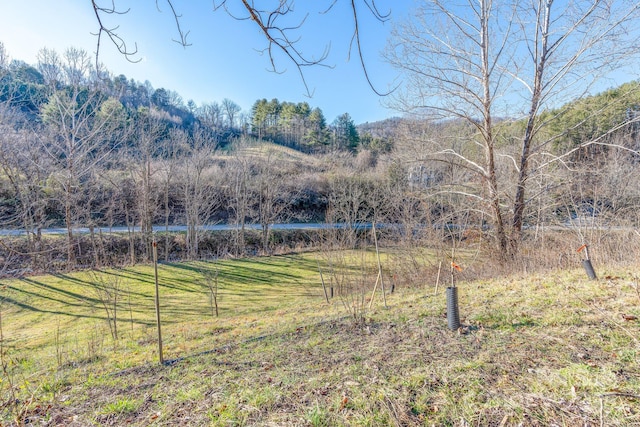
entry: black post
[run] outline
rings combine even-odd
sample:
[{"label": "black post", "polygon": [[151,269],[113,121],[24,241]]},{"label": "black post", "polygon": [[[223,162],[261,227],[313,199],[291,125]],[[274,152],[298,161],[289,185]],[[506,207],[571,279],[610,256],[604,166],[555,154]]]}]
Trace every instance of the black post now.
[{"label": "black post", "polygon": [[591,262],[589,259],[584,259],[586,260],[582,260],[582,265],[586,272],[588,277],[592,280],[596,280],[598,278],[597,277]]},{"label": "black post", "polygon": [[451,287],[446,288],[446,294],[447,316],[448,326],[450,330],[455,331],[460,328],[460,323],[458,301],[457,287]]},{"label": "black post", "polygon": [[577,251],[578,253],[584,250],[585,254],[585,259],[581,261],[584,268],[587,274],[588,278],[592,280],[596,280],[597,278],[595,271],[590,260],[588,244],[584,243]]}]

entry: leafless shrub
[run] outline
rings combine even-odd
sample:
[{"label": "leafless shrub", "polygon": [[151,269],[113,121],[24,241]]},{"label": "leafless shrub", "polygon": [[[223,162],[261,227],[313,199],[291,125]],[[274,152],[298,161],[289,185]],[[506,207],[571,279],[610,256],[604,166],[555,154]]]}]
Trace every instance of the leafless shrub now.
[{"label": "leafless shrub", "polygon": [[201,269],[201,273],[203,277],[201,282],[206,289],[208,294],[209,299],[209,303],[212,317],[219,317],[218,296],[218,276],[219,270],[216,264],[213,271],[206,269]]},{"label": "leafless shrub", "polygon": [[342,306],[356,324],[364,323],[367,310],[367,296],[372,287],[372,278],[371,267],[366,259],[366,253],[362,252],[340,251],[328,250],[330,251],[323,251],[323,257],[327,266],[325,279],[329,277],[329,287],[333,296],[337,296]]},{"label": "leafless shrub", "polygon": [[111,271],[107,272],[99,271],[94,271],[92,274],[93,283],[92,284],[92,291],[96,298],[102,306],[104,310],[111,335],[116,345],[118,340],[118,329],[117,325],[118,315],[118,304],[124,292],[121,276],[117,271]]}]

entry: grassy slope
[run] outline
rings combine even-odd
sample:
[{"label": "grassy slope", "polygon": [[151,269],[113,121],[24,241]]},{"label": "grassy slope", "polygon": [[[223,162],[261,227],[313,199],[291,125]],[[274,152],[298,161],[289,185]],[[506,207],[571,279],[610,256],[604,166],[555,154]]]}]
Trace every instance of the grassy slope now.
[{"label": "grassy slope", "polygon": [[[125,294],[119,310],[121,339],[116,349],[109,335],[104,312],[90,285],[97,280],[86,273],[5,281],[2,309],[6,367],[2,377],[3,422],[20,418],[52,425],[467,425],[620,425],[640,424],[640,323],[623,319],[622,314],[640,315],[640,300],[636,280],[628,273],[595,282],[587,281],[581,271],[465,283],[460,285],[460,308],[465,330],[458,333],[447,330],[442,288],[435,296],[432,277],[427,287],[400,286],[388,299],[389,309],[384,309],[378,297],[360,325],[354,323],[340,297],[326,304],[319,282],[315,254],[302,255],[218,262],[220,317],[214,320],[200,271],[214,268],[213,264],[191,263],[160,266],[165,357],[180,359],[166,367],[155,364],[156,350],[153,303],[153,269],[145,266],[110,272],[121,276]],[[370,293],[376,275],[365,281]],[[398,260],[384,258],[387,266],[398,265]],[[325,258],[320,260],[326,273],[330,268]],[[376,269],[367,261],[363,269]]]},{"label": "grassy slope", "polygon": [[[238,149],[241,156],[253,157],[256,159],[265,159],[270,155],[272,161],[277,161],[280,168],[286,169],[291,167],[300,170],[305,168],[308,170],[313,170],[322,164],[322,161],[316,156],[304,153],[297,150],[270,142],[260,141]],[[231,158],[236,154],[232,153],[231,155],[218,155],[218,159],[226,159]]]}]

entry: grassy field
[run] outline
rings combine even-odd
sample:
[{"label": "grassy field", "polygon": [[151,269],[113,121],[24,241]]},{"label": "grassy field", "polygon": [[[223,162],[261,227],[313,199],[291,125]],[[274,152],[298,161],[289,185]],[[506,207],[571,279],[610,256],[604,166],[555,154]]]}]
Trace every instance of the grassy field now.
[{"label": "grassy field", "polygon": [[[159,266],[162,325],[165,365],[158,364],[153,266],[2,281],[2,320],[1,425],[181,425],[232,425],[315,426],[364,425],[627,426],[640,424],[640,296],[637,277],[627,271],[600,271],[601,280],[589,281],[582,270],[474,281],[469,273],[458,286],[463,329],[454,332],[447,329],[443,282],[436,293],[437,259],[423,254],[408,261],[405,253],[387,253],[382,258],[387,290],[385,309],[379,288],[369,309],[378,269],[371,252],[334,255],[311,254],[163,265]],[[118,290],[116,305],[118,341],[114,340],[109,319],[113,289]],[[337,295],[326,303],[318,268],[327,285],[333,284]],[[217,284],[217,318],[210,286]],[[391,281],[396,285],[394,294],[388,293]]]}]

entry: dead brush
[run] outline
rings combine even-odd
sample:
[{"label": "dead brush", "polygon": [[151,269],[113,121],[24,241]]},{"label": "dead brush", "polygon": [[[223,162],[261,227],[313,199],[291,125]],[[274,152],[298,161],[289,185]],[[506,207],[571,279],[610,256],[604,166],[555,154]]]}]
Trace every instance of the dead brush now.
[{"label": "dead brush", "polygon": [[91,273],[92,279],[92,291],[95,297],[100,303],[104,310],[109,328],[110,334],[116,347],[119,338],[118,331],[118,310],[121,299],[124,293],[123,283],[121,279],[121,273],[117,270],[105,272],[97,270]]},{"label": "dead brush", "polygon": [[28,424],[28,415],[34,402],[35,396],[38,391],[32,384],[35,380],[24,375],[20,375],[18,367],[21,362],[10,355],[4,344],[0,350],[0,411],[5,411],[10,414],[16,426],[20,426]]},{"label": "dead brush", "polygon": [[434,256],[428,256],[423,249],[410,246],[402,246],[391,250],[387,260],[385,264],[385,269],[388,270],[387,276],[391,278],[393,284],[397,286],[408,287],[431,285],[435,283],[431,278],[436,278],[438,270],[438,262]]},{"label": "dead brush", "polygon": [[218,295],[219,285],[219,272],[217,264],[214,264],[214,270],[200,269],[202,276],[200,283],[206,291],[208,296],[209,304],[210,309],[212,318],[216,318],[219,317]]},{"label": "dead brush", "polygon": [[[514,274],[530,274],[579,268],[581,261],[575,250],[584,242],[580,239],[587,235],[583,231],[582,236],[571,230],[549,229],[549,230],[531,232],[526,234],[515,255],[506,259],[494,250],[490,241],[461,240],[458,244],[458,253],[466,259],[467,270],[470,276],[478,279],[503,277]],[[590,231],[588,240],[595,269],[605,265],[609,268],[623,267],[635,264],[640,257],[640,238],[634,230],[626,229],[601,229]],[[446,249],[440,251],[446,255]]]},{"label": "dead brush", "polygon": [[378,273],[372,258],[366,251],[328,251],[322,253],[325,260],[325,275],[322,280],[328,277],[332,294],[338,297],[343,308],[357,325],[364,323],[369,304],[372,300],[368,296],[374,287]]}]

